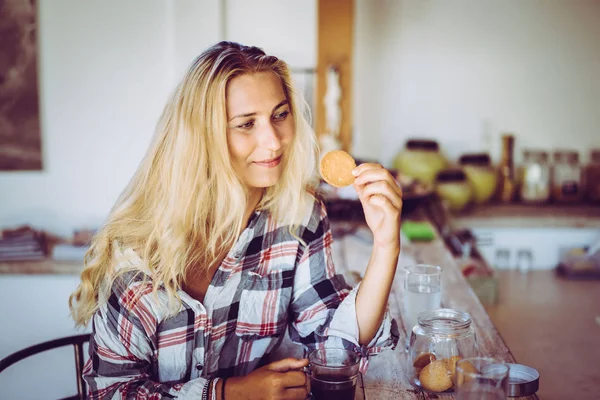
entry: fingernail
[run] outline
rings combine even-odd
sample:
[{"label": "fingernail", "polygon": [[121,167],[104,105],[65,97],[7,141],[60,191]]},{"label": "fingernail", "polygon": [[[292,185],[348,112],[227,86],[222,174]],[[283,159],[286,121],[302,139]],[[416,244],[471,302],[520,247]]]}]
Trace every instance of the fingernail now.
[{"label": "fingernail", "polygon": [[352,175],[357,176],[358,176],[358,172],[357,168],[354,168],[352,171]]}]

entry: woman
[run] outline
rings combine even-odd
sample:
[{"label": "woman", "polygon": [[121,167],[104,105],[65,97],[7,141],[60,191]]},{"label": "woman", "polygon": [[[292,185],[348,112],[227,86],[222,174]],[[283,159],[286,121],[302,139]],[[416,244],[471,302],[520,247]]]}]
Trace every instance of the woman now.
[{"label": "woman", "polygon": [[308,360],[289,358],[264,365],[267,356],[278,347],[287,329],[292,340],[310,349],[327,346],[352,348],[366,356],[397,345],[397,329],[385,311],[399,253],[399,219],[402,201],[400,189],[387,171],[377,164],[362,164],[355,169],[356,187],[375,240],[370,261],[362,284],[351,291],[335,271],[331,257],[331,233],[323,204],[315,196],[317,155],[314,135],[302,114],[302,105],[293,89],[287,64],[259,49],[223,41],[198,56],[166,106],[150,149],[96,237],[87,255],[81,283],[69,300],[73,316],[79,326],[92,321],[90,357],[84,372],[91,398],[200,398],[201,394],[228,399],[304,399],[309,389],[303,369]]}]

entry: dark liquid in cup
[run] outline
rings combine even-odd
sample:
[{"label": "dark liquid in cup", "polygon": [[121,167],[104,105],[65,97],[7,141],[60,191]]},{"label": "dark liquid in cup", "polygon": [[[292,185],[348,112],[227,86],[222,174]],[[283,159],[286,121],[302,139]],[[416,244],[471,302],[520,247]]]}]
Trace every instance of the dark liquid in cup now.
[{"label": "dark liquid in cup", "polygon": [[355,390],[356,386],[354,381],[350,380],[347,376],[331,375],[324,376],[321,376],[311,379],[311,390],[314,400],[354,400],[355,396]]}]

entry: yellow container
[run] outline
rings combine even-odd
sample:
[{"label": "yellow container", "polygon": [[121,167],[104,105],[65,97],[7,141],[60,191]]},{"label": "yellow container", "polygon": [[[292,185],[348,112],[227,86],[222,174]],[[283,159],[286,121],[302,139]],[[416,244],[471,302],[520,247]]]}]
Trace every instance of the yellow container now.
[{"label": "yellow container", "polygon": [[446,167],[447,161],[444,156],[440,153],[438,142],[431,140],[423,140],[411,139],[406,142],[405,149],[398,154],[394,160],[394,168],[404,175],[414,178],[428,185],[432,185],[435,181],[437,174]]},{"label": "yellow container", "polygon": [[483,204],[489,202],[496,193],[498,181],[498,172],[491,164],[491,159],[487,153],[463,154],[459,159],[459,163],[462,167],[473,190],[473,202],[476,204]]},{"label": "yellow container", "polygon": [[438,196],[447,204],[450,211],[457,212],[461,211],[468,206],[472,199],[473,191],[470,184],[467,179],[466,175],[462,169],[448,169],[442,171],[437,174],[435,190]]}]

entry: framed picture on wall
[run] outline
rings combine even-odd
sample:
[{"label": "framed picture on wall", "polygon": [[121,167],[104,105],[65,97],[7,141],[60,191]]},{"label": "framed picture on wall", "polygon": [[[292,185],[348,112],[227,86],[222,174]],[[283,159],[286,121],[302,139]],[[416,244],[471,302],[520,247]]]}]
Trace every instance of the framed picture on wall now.
[{"label": "framed picture on wall", "polygon": [[0,0],[0,152],[0,170],[5,171],[28,170],[42,170],[42,164],[37,61],[37,13],[36,0]]}]

